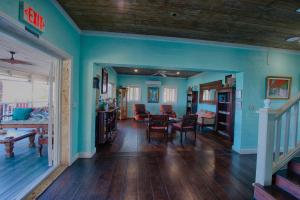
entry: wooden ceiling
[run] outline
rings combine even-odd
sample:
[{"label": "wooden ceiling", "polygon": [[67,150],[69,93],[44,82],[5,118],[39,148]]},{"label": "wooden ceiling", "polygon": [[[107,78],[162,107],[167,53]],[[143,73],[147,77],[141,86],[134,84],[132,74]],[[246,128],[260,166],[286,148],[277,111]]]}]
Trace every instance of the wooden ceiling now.
[{"label": "wooden ceiling", "polygon": [[286,39],[293,36],[300,36],[300,15],[296,11],[300,6],[300,0],[191,0],[187,1],[177,0],[71,0],[58,0],[63,7],[79,27],[83,30],[90,30],[140,34],[164,36],[178,37],[235,43],[299,50],[300,46],[299,42],[287,43]]},{"label": "wooden ceiling", "polygon": [[[132,75],[138,75],[157,76],[162,77],[162,75],[158,74],[160,72],[164,74],[168,77],[176,77],[187,78],[195,75],[200,73],[202,72],[190,71],[171,70],[157,69],[152,69],[138,68],[137,67],[138,71],[136,72],[134,71],[136,68],[126,67],[113,67],[115,71],[119,74]],[[179,74],[176,73],[179,72]]]}]

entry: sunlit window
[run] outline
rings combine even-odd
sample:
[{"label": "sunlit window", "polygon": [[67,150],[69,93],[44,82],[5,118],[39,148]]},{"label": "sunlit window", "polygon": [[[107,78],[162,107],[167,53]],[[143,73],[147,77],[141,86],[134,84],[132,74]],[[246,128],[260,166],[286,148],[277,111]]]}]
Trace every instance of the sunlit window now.
[{"label": "sunlit window", "polygon": [[48,100],[49,86],[47,82],[41,81],[34,81],[36,80],[31,81],[19,79],[3,79],[3,77],[0,77],[0,86],[1,84],[0,93],[0,101],[3,103],[27,103],[31,106],[36,107],[40,107],[47,106],[48,104]]},{"label": "sunlit window", "polygon": [[141,100],[141,88],[139,87],[131,86],[129,87],[128,88],[128,93],[127,100],[130,102],[137,102]]},{"label": "sunlit window", "polygon": [[166,103],[174,104],[177,103],[177,88],[175,88],[165,87],[163,90],[163,102]]}]

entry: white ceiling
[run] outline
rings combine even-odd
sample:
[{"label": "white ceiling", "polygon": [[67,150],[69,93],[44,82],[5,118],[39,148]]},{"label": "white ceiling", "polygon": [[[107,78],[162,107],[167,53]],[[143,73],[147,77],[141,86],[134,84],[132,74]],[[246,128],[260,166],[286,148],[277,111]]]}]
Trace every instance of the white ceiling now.
[{"label": "white ceiling", "polygon": [[11,64],[4,62],[0,60],[0,68],[4,69],[11,70],[19,71],[34,75],[39,75],[48,76],[51,66],[51,65],[54,60],[54,58],[42,52],[16,40],[4,34],[0,33],[0,58],[4,58],[7,59],[11,58],[9,51],[13,51],[17,53],[14,56],[14,58],[20,60],[29,62],[33,64],[33,65]]}]

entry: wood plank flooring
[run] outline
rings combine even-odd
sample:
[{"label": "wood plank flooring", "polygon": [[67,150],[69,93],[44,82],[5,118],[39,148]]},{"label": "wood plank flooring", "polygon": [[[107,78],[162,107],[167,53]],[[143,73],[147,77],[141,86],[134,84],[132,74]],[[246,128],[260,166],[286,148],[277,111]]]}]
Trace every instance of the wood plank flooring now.
[{"label": "wood plank flooring", "polygon": [[[43,148],[43,157],[39,157],[36,148],[29,148],[28,145],[29,142],[27,137],[26,139],[18,141],[14,144],[14,150],[15,156],[12,158],[6,158],[5,153],[5,149],[4,145],[0,144],[0,199],[7,200],[15,199],[13,198],[17,194],[33,181],[44,173],[49,169],[48,165],[47,148]],[[35,142],[37,145],[37,137]]]},{"label": "wood plank flooring", "polygon": [[199,135],[195,146],[193,142],[193,134],[188,134],[183,146],[180,145],[180,141],[179,134],[173,134],[169,141],[165,141],[161,135],[154,135],[149,145],[146,139],[145,128],[145,124],[130,120],[119,122],[119,132],[117,137],[113,144],[103,146],[92,159],[79,159],[60,176],[39,198],[41,200],[49,199],[53,200],[74,199],[127,200],[201,200],[252,199],[253,195],[253,189],[252,185],[255,175],[256,155],[240,155],[231,151],[230,144],[214,134],[209,132],[198,134]]}]

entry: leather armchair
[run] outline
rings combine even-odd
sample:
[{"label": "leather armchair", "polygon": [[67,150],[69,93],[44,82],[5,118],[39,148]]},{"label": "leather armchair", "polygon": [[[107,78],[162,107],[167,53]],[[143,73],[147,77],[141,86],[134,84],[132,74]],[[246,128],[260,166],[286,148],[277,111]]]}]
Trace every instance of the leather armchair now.
[{"label": "leather armchair", "polygon": [[144,120],[146,117],[147,119],[150,113],[147,110],[146,112],[145,104],[135,104],[133,108],[134,115],[134,119],[137,120]]},{"label": "leather armchair", "polygon": [[160,105],[160,110],[161,114],[166,115],[167,115],[172,118],[176,118],[176,114],[173,110],[172,105]]}]

